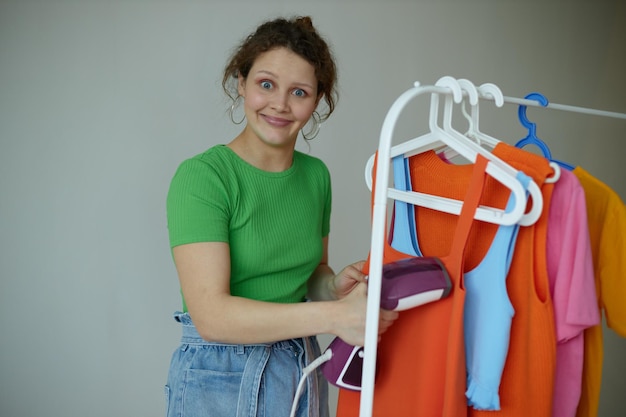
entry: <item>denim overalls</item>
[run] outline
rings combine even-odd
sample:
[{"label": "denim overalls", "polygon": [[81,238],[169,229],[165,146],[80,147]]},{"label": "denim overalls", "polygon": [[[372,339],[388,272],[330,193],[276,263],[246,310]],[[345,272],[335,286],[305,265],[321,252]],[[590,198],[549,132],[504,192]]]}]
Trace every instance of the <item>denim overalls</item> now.
[{"label": "denim overalls", "polygon": [[[180,347],[173,353],[165,392],[168,417],[289,417],[296,390],[303,368],[322,354],[315,336],[263,344],[243,345],[208,342],[201,338],[187,313],[176,312],[174,317],[182,326],[182,338]],[[297,417],[328,417],[328,385],[319,368],[308,376],[306,385],[299,399]]]}]

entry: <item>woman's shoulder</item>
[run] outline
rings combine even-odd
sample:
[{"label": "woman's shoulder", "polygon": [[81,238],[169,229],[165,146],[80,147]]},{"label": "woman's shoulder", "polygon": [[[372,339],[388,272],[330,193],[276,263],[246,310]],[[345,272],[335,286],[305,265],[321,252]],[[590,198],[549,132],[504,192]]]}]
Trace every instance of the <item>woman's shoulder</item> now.
[{"label": "woman's shoulder", "polygon": [[229,164],[229,149],[224,145],[215,145],[204,151],[188,158],[182,161],[179,165],[178,170],[181,171],[193,171],[218,170],[225,165]]},{"label": "woman's shoulder", "polygon": [[303,176],[326,189],[330,188],[331,176],[330,172],[324,161],[317,157],[299,152],[294,152],[294,164],[297,168],[296,169],[297,175]]},{"label": "woman's shoulder", "polygon": [[318,169],[324,171],[329,171],[324,161],[318,157],[298,151],[294,151],[294,160],[299,164],[306,167],[310,167]]},{"label": "woman's shoulder", "polygon": [[219,145],[215,145],[209,148],[204,151],[193,156],[186,161],[193,160],[201,162],[205,164],[217,163],[221,163],[230,159],[230,154],[232,153],[226,145],[220,144]]},{"label": "woman's shoulder", "polygon": [[216,145],[206,150],[182,161],[178,166],[172,179],[172,185],[180,183],[186,184],[193,183],[203,183],[219,181],[229,169],[230,164],[228,154],[228,148],[223,145]]}]

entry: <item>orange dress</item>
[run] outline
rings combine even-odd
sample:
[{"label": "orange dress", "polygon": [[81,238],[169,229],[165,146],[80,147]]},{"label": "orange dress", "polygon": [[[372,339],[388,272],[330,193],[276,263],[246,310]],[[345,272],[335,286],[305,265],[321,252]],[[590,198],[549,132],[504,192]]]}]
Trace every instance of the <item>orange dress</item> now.
[{"label": "orange dress", "polygon": [[[515,312],[511,323],[509,347],[499,389],[501,410],[497,411],[483,411],[468,407],[468,416],[551,417],[556,355],[556,341],[552,303],[550,298],[546,256],[546,233],[550,201],[553,185],[545,183],[546,178],[551,175],[552,169],[546,159],[501,142],[493,151],[496,156],[530,176],[541,188],[543,199],[543,210],[539,219],[534,225],[520,227],[507,280],[507,291]],[[456,198],[461,196],[456,182],[467,173],[463,174],[464,167],[445,163],[432,152],[410,158],[411,178],[413,190]],[[420,248],[425,256],[438,256],[445,249],[446,239],[449,239],[450,229],[440,213],[418,207],[416,211],[416,227]],[[465,270],[472,269],[481,262],[491,245],[498,225],[475,221],[465,253]],[[493,178],[488,177],[481,204],[498,207],[504,207],[511,193]]]},{"label": "orange dress", "polygon": [[[507,291],[515,312],[511,325],[509,347],[499,390],[501,410],[497,411],[482,411],[468,407],[468,415],[472,417],[551,417],[556,358],[556,340],[553,309],[549,291],[549,280],[547,271],[546,242],[549,209],[553,186],[545,181],[553,172],[545,158],[500,142],[493,151],[495,155],[531,177],[541,189],[543,200],[543,210],[539,219],[534,225],[520,227],[507,280]],[[431,152],[410,160],[412,185],[414,190],[457,198],[461,195],[450,186],[456,177],[463,176],[463,167],[446,164]],[[450,232],[441,219],[442,214],[416,207],[416,226],[420,247],[425,255],[436,256],[444,250],[442,242]],[[497,225],[480,222],[476,222],[470,235],[465,255],[466,270],[470,270],[482,260],[493,240]],[[499,207],[504,207],[510,193],[493,178],[488,178],[481,204]]]},{"label": "orange dress", "polygon": [[[463,315],[465,292],[462,282],[463,255],[470,230],[474,222],[473,217],[483,189],[485,174],[486,160],[480,156],[475,165],[466,167],[473,172],[469,186],[465,184],[465,202],[460,216],[446,215],[454,226],[452,242],[447,254],[439,257],[448,271],[453,284],[452,291],[447,298],[402,312],[394,324],[384,335],[378,347],[378,368],[374,392],[373,415],[378,417],[453,416],[466,416],[467,412],[465,397],[465,363],[463,339]],[[359,416],[360,393],[340,389],[337,413],[338,417]],[[395,251],[386,241],[382,263],[387,263],[408,257],[408,255]]]}]

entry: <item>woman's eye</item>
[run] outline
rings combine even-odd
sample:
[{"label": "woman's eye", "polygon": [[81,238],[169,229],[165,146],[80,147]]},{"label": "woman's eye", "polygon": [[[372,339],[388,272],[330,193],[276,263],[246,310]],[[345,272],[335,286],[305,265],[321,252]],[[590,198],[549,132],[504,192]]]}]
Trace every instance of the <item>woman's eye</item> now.
[{"label": "woman's eye", "polygon": [[264,89],[271,89],[272,87],[272,83],[269,81],[262,81],[260,84],[260,86]]},{"label": "woman's eye", "polygon": [[303,90],[301,89],[298,89],[294,90],[293,94],[298,97],[304,97],[308,94]]}]

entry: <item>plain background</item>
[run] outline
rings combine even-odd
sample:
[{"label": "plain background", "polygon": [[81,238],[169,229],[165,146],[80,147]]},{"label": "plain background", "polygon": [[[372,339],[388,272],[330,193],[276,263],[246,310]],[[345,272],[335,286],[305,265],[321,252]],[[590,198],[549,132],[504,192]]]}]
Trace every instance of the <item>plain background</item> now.
[{"label": "plain background", "polygon": [[[163,388],[171,354],[178,344],[179,330],[171,316],[180,306],[178,283],[168,246],[164,204],[169,182],[179,162],[215,144],[229,142],[240,130],[227,117],[228,104],[220,88],[221,70],[232,47],[264,19],[279,15],[308,14],[333,46],[340,70],[340,99],[338,109],[311,144],[310,153],[325,159],[333,177],[334,202],[331,235],[331,265],[336,269],[366,256],[369,249],[369,193],[363,175],[366,161],[376,149],[383,118],[394,100],[417,81],[431,85],[444,75],[497,84],[507,96],[520,97],[536,90],[553,102],[626,113],[626,4],[621,1],[482,0],[472,1],[329,0],[325,1],[0,1],[0,415],[13,417],[164,416]],[[551,110],[529,108],[528,115],[556,158],[581,166],[626,198],[626,121]],[[606,359],[600,416],[623,416],[626,375],[626,341],[607,331]],[[500,109],[483,100],[480,129],[511,144],[526,135],[517,118],[517,106],[509,104]],[[399,126],[397,142],[425,132],[426,97]],[[457,120],[459,131],[467,126]]]}]

